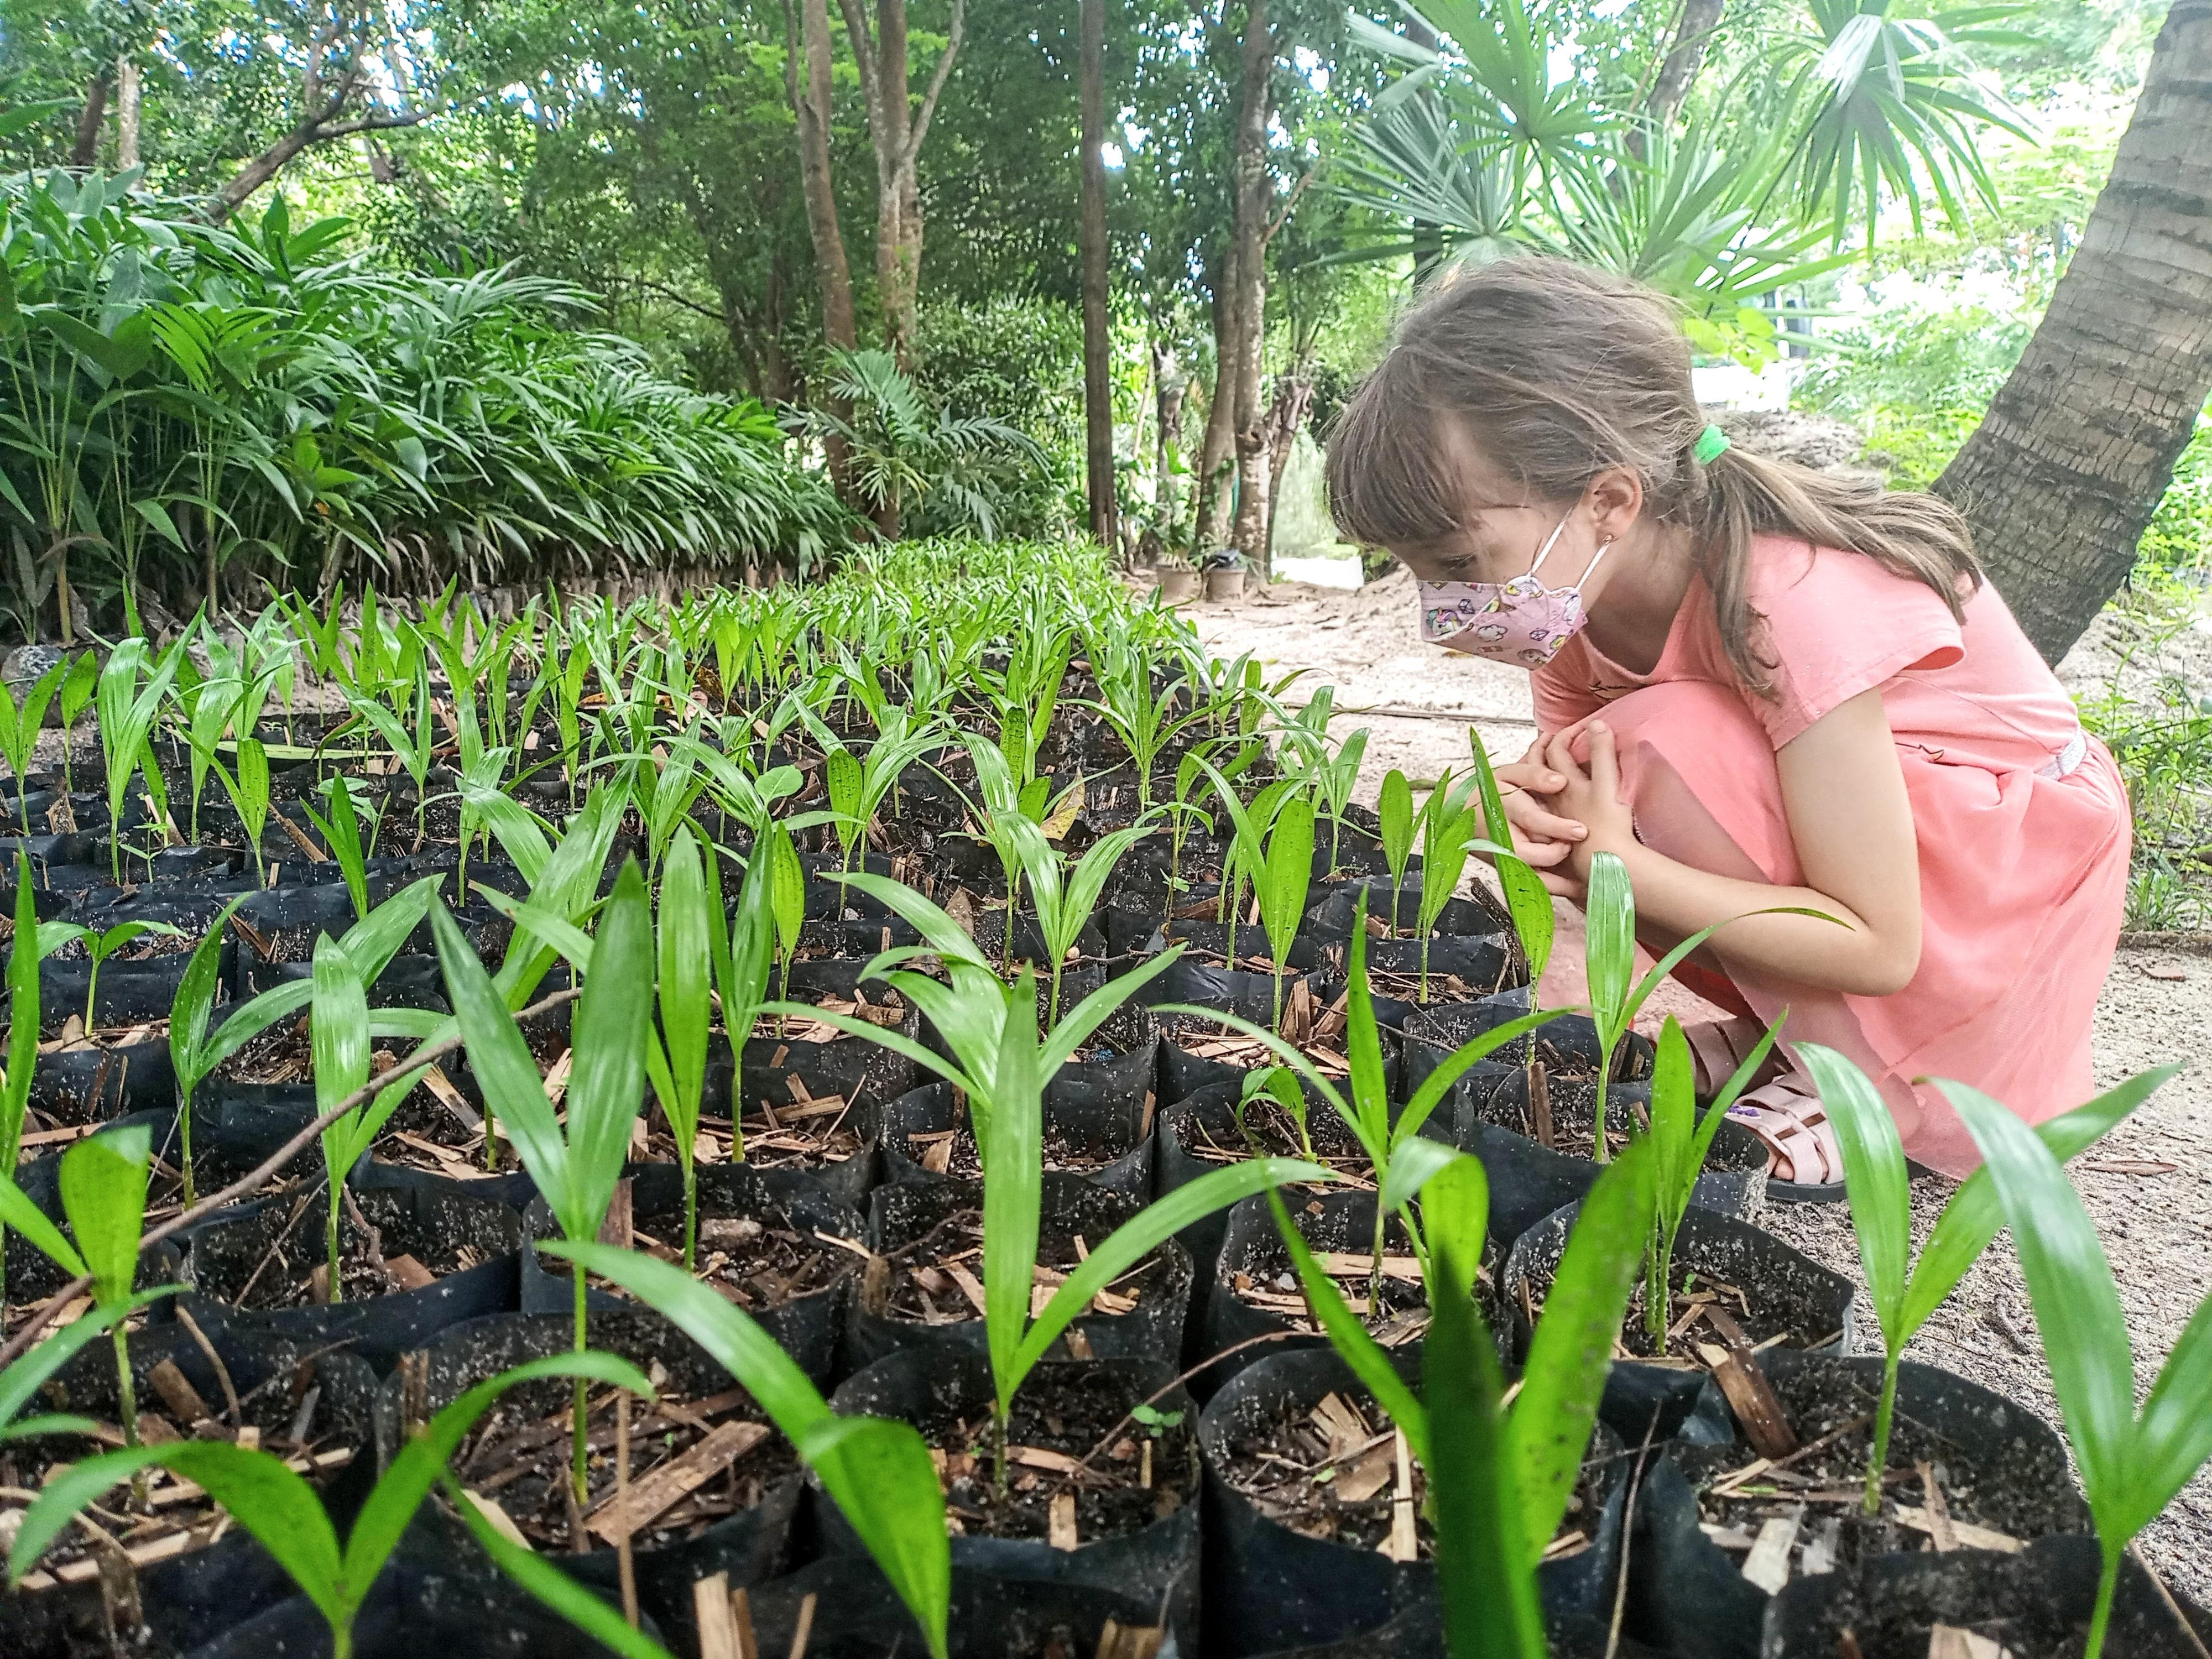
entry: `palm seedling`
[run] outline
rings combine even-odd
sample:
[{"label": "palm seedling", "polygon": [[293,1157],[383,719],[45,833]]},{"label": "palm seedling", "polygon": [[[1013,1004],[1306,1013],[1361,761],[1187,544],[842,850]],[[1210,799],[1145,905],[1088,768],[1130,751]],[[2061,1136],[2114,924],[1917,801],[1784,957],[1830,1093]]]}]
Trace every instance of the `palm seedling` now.
[{"label": "palm seedling", "polygon": [[824,779],[842,853],[841,871],[851,870],[865,845],[877,813],[906,768],[944,745],[944,738],[931,726],[909,731],[904,708],[886,708],[878,738],[858,757],[815,716],[808,720],[825,750]]},{"label": "palm seedling", "polygon": [[1530,984],[1540,983],[1549,963],[1556,921],[1551,895],[1535,870],[1514,853],[1511,830],[1490,759],[1476,730],[1468,729],[1486,839],[1471,849],[1487,856],[1497,872],[1504,902],[1528,964]]},{"label": "palm seedling", "polygon": [[1398,933],[1400,902],[1406,868],[1410,859],[1416,832],[1416,818],[1410,783],[1403,772],[1395,768],[1386,773],[1379,793],[1377,810],[1381,844],[1392,881],[1389,933],[1394,939]]},{"label": "palm seedling", "polygon": [[1655,1217],[1647,1253],[1645,1316],[1653,1352],[1664,1353],[1670,1318],[1673,1250],[1712,1141],[1732,1104],[1760,1072],[1788,1015],[1784,1009],[1700,1115],[1695,1101],[1693,1072],[1687,1040],[1674,1016],[1668,1015],[1657,1045],[1647,1138],[1653,1145],[1655,1164]]},{"label": "palm seedling", "polygon": [[203,679],[192,669],[188,657],[180,665],[177,689],[184,715],[183,732],[188,751],[190,795],[187,822],[187,836],[196,844],[199,839],[199,809],[210,769],[215,765],[216,753],[242,702],[245,686],[237,673],[236,655],[210,630],[205,647],[216,672]]},{"label": "palm seedling", "polygon": [[[236,1007],[218,1028],[209,1027],[220,981],[222,938],[242,898],[232,901],[216,918],[187,963],[170,1016],[169,1037],[173,1068],[177,1082],[179,1145],[185,1204],[195,1202],[196,1179],[192,1146],[192,1101],[198,1086],[257,1036],[311,1005],[314,990],[313,979],[281,981]],[[363,985],[374,984],[425,915],[440,878],[428,876],[402,890],[356,923],[337,943]],[[404,1011],[380,1011],[369,1018],[368,1036],[403,1035],[415,1028],[416,1018]],[[380,1099],[372,1111],[378,1127],[396,1107],[397,1098],[387,1108]]]},{"label": "palm seedling", "polygon": [[1474,1298],[1489,1210],[1487,1183],[1479,1160],[1430,1142],[1418,1176],[1384,1193],[1403,1208],[1419,1197],[1420,1225],[1406,1208],[1405,1219],[1420,1255],[1431,1316],[1423,1349],[1423,1397],[1416,1397],[1307,1247],[1278,1194],[1269,1193],[1277,1224],[1318,1324],[1354,1375],[1391,1417],[1431,1480],[1439,1588],[1452,1654],[1536,1659],[1549,1651],[1534,1592],[1535,1571],[1565,1515],[1595,1423],[1621,1320],[1635,1284],[1652,1206],[1650,1156],[1635,1148],[1608,1169],[1584,1198],[1533,1334],[1520,1382],[1505,1407],[1494,1344]]},{"label": "palm seedling", "polygon": [[1018,892],[1025,882],[1038,918],[1040,934],[1051,964],[1048,1024],[1058,1022],[1063,970],[1094,912],[1115,865],[1151,831],[1148,821],[1106,833],[1085,850],[1072,871],[1066,869],[1063,854],[1047,839],[1046,831],[1015,799],[1012,777],[997,747],[972,737],[969,745],[986,805],[982,809],[983,836],[997,853],[1006,872],[1007,915],[1004,956],[1012,965],[1013,912]]},{"label": "palm seedling", "polygon": [[[710,986],[720,992],[726,1035],[738,1066],[763,997],[774,924],[768,912],[769,880],[759,864],[748,871],[735,917],[726,932],[714,848],[703,855],[688,827],[678,830],[665,864],[658,915],[658,990],[661,1029],[666,1045],[665,1081],[648,1053],[648,1065],[682,1170],[685,1210],[684,1258],[687,1271],[695,1262],[696,1231],[696,1152],[713,1012]],[[740,1114],[732,1114],[733,1158],[744,1161]]]},{"label": "palm seedling", "polygon": [[33,832],[27,809],[27,775],[49,703],[63,685],[70,667],[66,660],[53,665],[25,690],[19,702],[13,685],[0,679],[0,757],[7,760],[15,787],[19,821],[23,835]]},{"label": "palm seedling", "polygon": [[302,802],[303,808],[339,866],[358,921],[366,918],[369,909],[366,874],[367,848],[364,844],[351,791],[344,776],[339,773],[326,781],[328,816],[317,811],[311,802]]},{"label": "palm seedling", "polygon": [[[1216,793],[1231,817],[1234,833],[1224,866],[1221,895],[1222,914],[1227,926],[1226,957],[1232,969],[1237,963],[1236,932],[1243,904],[1244,882],[1249,877],[1256,883],[1265,878],[1268,844],[1280,814],[1293,798],[1300,799],[1295,782],[1282,780],[1261,788],[1249,805],[1242,802],[1225,776],[1206,760],[1197,763],[1214,786]],[[1310,804],[1304,817],[1310,878],[1312,817]]]},{"label": "palm seedling", "polygon": [[1101,701],[1079,702],[1101,715],[1130,753],[1136,771],[1139,808],[1151,806],[1152,774],[1160,757],[1186,731],[1206,718],[1209,710],[1200,704],[1177,716],[1184,680],[1178,678],[1155,690],[1152,656],[1125,643],[1097,653],[1094,665],[1101,692]]},{"label": "palm seedling", "polygon": [[259,739],[249,736],[239,738],[234,746],[235,769],[225,769],[219,759],[213,762],[214,769],[246,834],[257,885],[264,884],[268,878],[262,854],[262,838],[270,808],[271,779],[266,747]]},{"label": "palm seedling", "polygon": [[[419,845],[425,826],[427,776],[437,747],[437,738],[426,665],[418,658],[412,679],[393,682],[368,694],[348,689],[349,703],[353,714],[368,723],[385,742],[393,757],[398,760],[412,784],[416,805],[416,841]],[[389,696],[395,708],[387,710],[378,699]]]},{"label": "palm seedling", "polygon": [[632,1364],[610,1354],[553,1355],[510,1369],[474,1386],[436,1414],[400,1450],[362,1504],[343,1547],[323,1499],[306,1480],[272,1453],[222,1440],[184,1440],[131,1449],[83,1460],[57,1474],[24,1516],[9,1559],[11,1582],[18,1582],[74,1516],[116,1484],[160,1466],[202,1489],[268,1551],[328,1624],[332,1659],[352,1659],[356,1622],[372,1589],[432,1487],[443,1483],[457,1510],[501,1567],[532,1594],[625,1659],[667,1659],[659,1644],[640,1636],[606,1602],[495,1529],[453,1480],[447,1464],[471,1430],[510,1388],[562,1376],[622,1388],[649,1401],[654,1395],[650,1380]]},{"label": "palm seedling", "polygon": [[[1194,802],[1201,784],[1210,784],[1205,768],[1215,740],[1206,739],[1193,746],[1177,763],[1170,800],[1159,808],[1170,816],[1170,868],[1167,886],[1167,908],[1171,915],[1188,884],[1181,874],[1181,856],[1188,827],[1194,821],[1211,835],[1214,829],[1214,817]],[[1221,773],[1233,782],[1247,769],[1240,761],[1233,760]]]},{"label": "palm seedling", "polygon": [[98,728],[104,753],[110,822],[112,875],[121,884],[121,839],[125,805],[131,775],[142,769],[157,807],[167,795],[148,742],[169,687],[185,658],[181,638],[140,687],[139,675],[147,670],[148,652],[143,639],[124,640],[112,653],[97,685]]},{"label": "palm seedling", "polygon": [[[1595,1159],[1601,1164],[1608,1160],[1608,1085],[1613,1057],[1648,998],[1674,968],[1728,923],[1718,923],[1693,933],[1670,950],[1640,981],[1633,978],[1637,945],[1634,902],[1625,866],[1616,855],[1602,852],[1593,854],[1586,889],[1586,976],[1600,1060],[1596,1085]],[[1825,912],[1802,907],[1771,907],[1728,920],[1762,915],[1796,915],[1833,921]]]},{"label": "palm seedling", "polygon": [[133,920],[103,931],[66,921],[52,921],[38,925],[39,950],[42,957],[73,942],[82,944],[90,967],[82,1018],[85,1031],[88,1034],[95,1028],[95,1002],[99,971],[104,962],[141,938],[149,936],[184,937],[183,930],[172,924],[151,920]]},{"label": "palm seedling", "polygon": [[1349,1100],[1300,1048],[1231,1013],[1169,1005],[1157,1011],[1164,1014],[1182,1014],[1229,1027],[1260,1040],[1318,1092],[1351,1130],[1374,1170],[1383,1199],[1376,1206],[1370,1306],[1378,1305],[1386,1228],[1395,1193],[1416,1191],[1437,1158],[1449,1149],[1419,1133],[1458,1079],[1474,1063],[1537,1027],[1544,1017],[1534,1013],[1503,1023],[1443,1059],[1394,1120],[1381,1039],[1366,964],[1365,894],[1356,901],[1356,918],[1348,949],[1346,1035],[1350,1091]]},{"label": "palm seedling", "polygon": [[[754,859],[765,871],[769,913],[774,929],[774,948],[780,969],[778,999],[787,999],[791,969],[803,933],[806,896],[806,880],[804,865],[783,820],[774,820],[756,839]],[[731,1033],[733,1042],[743,1039],[732,1027]]]},{"label": "palm seedling", "polygon": [[[0,1076],[0,1175],[12,1178],[19,1158],[39,1050],[40,1006],[39,927],[28,857],[18,849],[14,925],[6,975],[10,1012],[4,1076]],[[0,1316],[5,1316],[6,1300],[4,1218],[0,1218]]]},{"label": "palm seedling", "polygon": [[82,1139],[63,1155],[59,1173],[60,1191],[69,1237],[10,1180],[0,1180],[0,1215],[72,1277],[91,1277],[94,1310],[108,1315],[118,1376],[119,1424],[126,1446],[138,1445],[137,1412],[125,1321],[135,1304],[134,1291],[151,1163],[150,1127],[141,1123]]},{"label": "palm seedling", "polygon": [[[1815,1085],[1844,1155],[1847,1190],[1862,1265],[1884,1347],[1883,1378],[1875,1417],[1863,1506],[1869,1516],[1878,1512],[1902,1352],[1950,1294],[2005,1223],[2010,1200],[1999,1173],[1987,1164],[1956,1188],[1916,1261],[1911,1258],[1909,1178],[1905,1158],[1889,1107],[1865,1073],[1843,1054],[1820,1045],[1803,1043],[1796,1051]],[[2065,1164],[2099,1139],[2181,1069],[2171,1065],[2141,1073],[2072,1110],[2050,1119],[2028,1132],[2057,1165]],[[2093,1314],[2096,1296],[2086,1287],[2071,1319]],[[1957,1102],[1962,1085],[1940,1084]],[[2086,1484],[2089,1460],[2081,1459]],[[2036,1293],[2039,1320],[2044,1304]]]},{"label": "palm seedling", "polygon": [[2046,1141],[2002,1104],[1962,1084],[1937,1081],[1976,1139],[2018,1249],[2038,1328],[2097,1534],[2102,1564],[2083,1659],[2101,1659],[2123,1559],[2135,1539],[2212,1456],[2212,1297],[2198,1304],[2137,1414],[2133,1354],[2115,1279],[2088,1212]]},{"label": "palm seedling", "polygon": [[1333,876],[1338,868],[1344,815],[1351,802],[1370,732],[1364,726],[1352,732],[1333,752],[1328,747],[1327,728],[1332,715],[1334,688],[1325,686],[1319,689],[1286,731],[1286,735],[1303,734],[1304,769],[1329,816],[1331,830],[1328,869]]},{"label": "palm seedling", "polygon": [[[1267,810],[1257,802],[1249,814],[1227,782],[1206,762],[1199,763],[1214,777],[1218,791],[1236,829],[1231,858],[1240,872],[1249,870],[1255,882],[1262,925],[1269,942],[1273,990],[1272,1024],[1280,1030],[1285,967],[1304,915],[1312,871],[1316,813],[1313,802],[1294,786],[1269,786],[1284,791],[1273,799],[1271,822],[1262,824],[1258,816]],[[1228,884],[1237,890],[1231,902],[1230,957],[1233,967],[1236,911],[1241,896],[1241,878]]]},{"label": "palm seedling", "polygon": [[74,659],[59,690],[59,714],[62,733],[61,744],[64,793],[73,793],[72,756],[75,726],[87,708],[91,705],[98,684],[99,664],[94,653],[87,650]]},{"label": "palm seedling", "polygon": [[688,1273],[648,1255],[600,1243],[549,1242],[539,1248],[622,1286],[659,1312],[712,1355],[751,1394],[820,1480],[921,1626],[932,1659],[945,1659],[950,1596],[950,1561],[941,1486],[926,1446],[913,1425],[886,1419],[836,1416],[801,1369],[753,1319]]},{"label": "palm seedling", "polygon": [[[906,1055],[965,1092],[983,1169],[984,1294],[987,1345],[994,1385],[993,1429],[996,1485],[1002,1495],[1007,1484],[1006,1432],[1015,1393],[1051,1345],[1097,1295],[1183,1227],[1274,1182],[1332,1180],[1327,1170],[1294,1159],[1255,1159],[1210,1172],[1140,1212],[1096,1246],[1033,1317],[1031,1288],[1041,1230],[1043,1095],[1049,1080],[1107,1018],[1181,954],[1172,950],[1087,995],[1041,1042],[1036,1030],[1035,987],[1026,969],[1009,988],[953,919],[921,896],[888,880],[862,874],[847,879],[914,923],[927,943],[882,953],[870,964],[869,976],[884,979],[935,1024],[952,1053],[944,1056],[902,1034],[831,1010],[793,1009]],[[894,965],[932,951],[941,956],[951,984]]]},{"label": "palm seedling", "polygon": [[1447,769],[1424,806],[1421,817],[1423,876],[1416,921],[1420,939],[1419,1001],[1426,1002],[1430,945],[1436,922],[1457,889],[1468,853],[1480,827],[1477,806],[1469,800],[1474,790],[1468,782],[1453,788],[1450,771]]},{"label": "palm seedling", "polygon": [[[508,1005],[442,903],[432,911],[432,925],[450,999],[488,1108],[493,1106],[566,1238],[579,1243],[597,1238],[628,1154],[632,1124],[641,1107],[653,981],[652,921],[642,878],[634,860],[625,860],[600,921],[582,997],[575,1012],[565,1126],[556,1116],[537,1066]],[[583,1381],[578,1380],[573,1413],[573,1482],[580,1504],[585,1497],[586,1417]],[[575,1349],[585,1349],[586,1274],[580,1264],[574,1273]]]}]

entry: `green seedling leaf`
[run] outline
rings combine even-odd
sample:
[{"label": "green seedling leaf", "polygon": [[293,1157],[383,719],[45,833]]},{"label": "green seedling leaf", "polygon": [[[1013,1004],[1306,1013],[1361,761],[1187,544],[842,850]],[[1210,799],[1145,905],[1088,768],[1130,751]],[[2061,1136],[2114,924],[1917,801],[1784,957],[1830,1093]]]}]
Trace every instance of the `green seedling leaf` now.
[{"label": "green seedling leaf", "polygon": [[1471,1297],[1479,1256],[1463,1257],[1455,1246],[1436,1251],[1439,1287],[1423,1351],[1423,1377],[1428,1416],[1427,1449],[1422,1454],[1435,1512],[1437,1578],[1448,1643],[1453,1659],[1541,1659],[1548,1651],[1532,1562],[1527,1558],[1522,1529],[1528,1505],[1516,1481],[1520,1463],[1511,1442],[1522,1409],[1501,1424],[1499,1408],[1503,1386],[1493,1342]]},{"label": "green seedling leaf", "polygon": [[317,813],[311,804],[301,804],[340,867],[358,921],[366,919],[370,910],[366,882],[366,855],[351,792],[342,773],[331,779],[328,817]]},{"label": "green seedling leaf", "polygon": [[[319,1115],[327,1115],[367,1085],[370,1062],[370,1030],[366,990],[357,968],[343,947],[325,934],[318,936],[313,951],[310,1037]],[[359,1106],[322,1132],[327,1196],[325,1239],[329,1300],[342,1301],[341,1219],[344,1183],[356,1159],[367,1149],[362,1133],[363,1112]]]},{"label": "green seedling leaf", "polygon": [[1398,901],[1414,838],[1414,812],[1410,783],[1402,771],[1394,768],[1386,773],[1379,793],[1377,807],[1381,844],[1392,880],[1391,932],[1396,933]]},{"label": "green seedling leaf", "polygon": [[1655,1157],[1647,1141],[1638,1140],[1602,1172],[1581,1204],[1534,1331],[1506,1434],[1506,1450],[1520,1506],[1523,1570],[1532,1573],[1559,1528],[1588,1445],[1629,1301],[1642,1271],[1644,1247],[1653,1224]]},{"label": "green seedling leaf", "polygon": [[721,929],[720,917],[708,914],[706,878],[699,850],[688,829],[677,830],[664,865],[659,921],[658,971],[660,1020],[667,1050],[672,1092],[661,1101],[684,1175],[685,1202],[684,1260],[690,1267],[696,1253],[696,1203],[692,1165],[700,1115],[711,1020],[711,980],[714,966],[713,937]]},{"label": "green seedling leaf", "polygon": [[150,1127],[143,1123],[82,1139],[63,1156],[58,1174],[63,1206],[87,1272],[94,1277],[95,1302],[105,1306],[128,1300],[135,1280],[151,1159]]},{"label": "green seedling leaf", "polygon": [[1512,853],[1512,833],[1487,753],[1474,727],[1468,730],[1489,848],[1485,848],[1498,872],[1508,910],[1529,963],[1531,982],[1541,981],[1553,948],[1556,921],[1551,895],[1534,870]]},{"label": "green seedling leaf", "polygon": [[513,1012],[441,902],[430,910],[434,934],[449,1000],[466,1046],[471,1072],[530,1175],[557,1218],[580,1212],[571,1187],[567,1146],[556,1115],[545,1096],[544,1082]]}]

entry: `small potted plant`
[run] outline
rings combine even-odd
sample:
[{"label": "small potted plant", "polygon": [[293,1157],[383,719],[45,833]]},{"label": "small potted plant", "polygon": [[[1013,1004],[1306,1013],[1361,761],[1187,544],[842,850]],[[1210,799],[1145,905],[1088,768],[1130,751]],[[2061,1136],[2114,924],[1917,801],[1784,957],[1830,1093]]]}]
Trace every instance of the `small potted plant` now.
[{"label": "small potted plant", "polygon": [[1207,553],[1202,564],[1206,600],[1215,602],[1240,598],[1245,589],[1246,569],[1242,554],[1233,548],[1221,548]]},{"label": "small potted plant", "polygon": [[1188,604],[1199,597],[1201,586],[1201,574],[1185,556],[1164,552],[1157,564],[1159,592],[1164,603],[1170,605]]}]

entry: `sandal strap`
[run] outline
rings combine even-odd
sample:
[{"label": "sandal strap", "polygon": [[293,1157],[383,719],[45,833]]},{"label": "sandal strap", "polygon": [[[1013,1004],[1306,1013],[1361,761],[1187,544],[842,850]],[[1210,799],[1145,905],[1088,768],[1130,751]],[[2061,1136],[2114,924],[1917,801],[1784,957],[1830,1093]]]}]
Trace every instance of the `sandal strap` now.
[{"label": "sandal strap", "polygon": [[1753,1020],[1736,1016],[1724,1020],[1694,1022],[1682,1028],[1695,1062],[1705,1072],[1705,1092],[1719,1090],[1735,1072],[1764,1033],[1764,1028]]},{"label": "sandal strap", "polygon": [[[1828,1185],[1845,1178],[1840,1145],[1816,1096],[1784,1079],[1749,1092],[1731,1107],[1729,1115],[1753,1133],[1770,1149],[1771,1177],[1801,1185]],[[1786,1161],[1790,1174],[1781,1175],[1779,1165]]]}]

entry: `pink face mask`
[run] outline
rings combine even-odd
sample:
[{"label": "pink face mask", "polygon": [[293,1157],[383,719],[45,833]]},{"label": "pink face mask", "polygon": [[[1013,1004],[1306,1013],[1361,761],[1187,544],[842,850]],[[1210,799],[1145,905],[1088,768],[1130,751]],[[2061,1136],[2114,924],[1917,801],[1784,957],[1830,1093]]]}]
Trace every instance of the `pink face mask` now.
[{"label": "pink face mask", "polygon": [[1602,543],[1576,584],[1547,590],[1535,575],[1569,521],[1564,518],[1539,550],[1528,573],[1503,583],[1459,582],[1417,584],[1422,611],[1422,638],[1445,648],[1533,670],[1545,665],[1585,623],[1581,589],[1611,544]]}]

